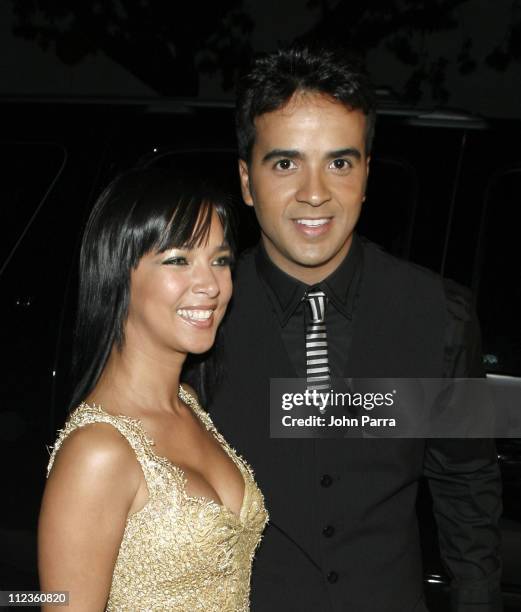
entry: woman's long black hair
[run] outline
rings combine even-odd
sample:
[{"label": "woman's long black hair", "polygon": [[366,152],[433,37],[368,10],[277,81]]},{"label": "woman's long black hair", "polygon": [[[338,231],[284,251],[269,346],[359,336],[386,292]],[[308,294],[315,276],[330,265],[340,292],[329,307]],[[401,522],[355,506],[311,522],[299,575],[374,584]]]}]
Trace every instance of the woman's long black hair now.
[{"label": "woman's long black hair", "polygon": [[[205,243],[209,234],[213,210],[215,210],[223,226],[225,241],[233,248],[231,213],[229,197],[212,184],[156,168],[139,168],[127,172],[114,179],[98,198],[89,217],[83,237],[80,257],[78,306],[73,353],[73,374],[76,382],[70,406],[75,407],[89,394],[96,384],[106,364],[113,346],[121,348],[124,342],[124,328],[129,306],[131,269],[136,268],[141,258],[150,251],[161,252],[174,247],[192,248]],[[202,401],[206,401],[209,387],[216,374],[212,359],[206,355],[188,366],[190,383],[196,386]]]}]

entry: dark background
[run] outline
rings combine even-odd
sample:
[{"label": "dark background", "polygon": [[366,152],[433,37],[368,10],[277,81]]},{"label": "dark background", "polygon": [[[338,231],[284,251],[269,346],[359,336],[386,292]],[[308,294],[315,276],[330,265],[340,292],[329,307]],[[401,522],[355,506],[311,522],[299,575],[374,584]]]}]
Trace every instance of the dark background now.
[{"label": "dark background", "polygon": [[488,116],[521,117],[521,0],[401,0],[353,2],[348,0],[288,0],[284,2],[244,0],[225,0],[204,4],[197,2],[165,2],[161,0],[109,0],[75,3],[64,0],[5,0],[0,5],[0,95],[30,95],[148,97],[159,95],[231,99],[236,71],[252,53],[273,50],[277,45],[299,40],[321,40],[336,41],[355,49],[365,58],[376,86],[391,86],[399,96],[410,103],[460,108]]},{"label": "dark background", "polygon": [[[5,0],[0,6],[0,144],[4,159],[0,196],[0,338],[4,366],[0,384],[0,457],[2,472],[0,511],[0,588],[37,588],[35,569],[35,530],[48,453],[44,444],[52,444],[69,396],[68,371],[75,296],[78,236],[94,197],[114,173],[141,158],[157,155],[159,165],[174,163],[177,152],[195,151],[194,164],[228,179],[236,190],[232,102],[236,75],[253,54],[272,50],[282,43],[328,40],[353,49],[363,58],[380,94],[380,113],[368,194],[361,225],[363,232],[393,252],[472,287],[475,292],[484,335],[484,359],[488,372],[521,381],[521,280],[518,230],[521,180],[521,0],[342,1],[272,2],[225,0],[208,4],[151,0],[102,0],[80,4],[58,0]],[[511,594],[509,610],[521,610],[521,605],[521,535],[521,442],[507,439],[500,448],[504,488],[505,591]],[[432,610],[447,610],[441,567],[428,553],[426,564]],[[425,550],[437,548],[428,522],[423,539]],[[253,222],[242,205],[243,229]],[[242,231],[243,247],[254,234]],[[460,119],[450,108],[467,112]]]}]

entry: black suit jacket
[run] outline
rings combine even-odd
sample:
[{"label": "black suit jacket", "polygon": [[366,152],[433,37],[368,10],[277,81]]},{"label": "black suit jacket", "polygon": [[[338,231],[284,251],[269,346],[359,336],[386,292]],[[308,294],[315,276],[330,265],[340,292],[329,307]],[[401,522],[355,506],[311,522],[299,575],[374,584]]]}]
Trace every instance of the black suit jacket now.
[{"label": "black suit jacket", "polygon": [[[444,559],[455,576],[455,599],[495,600],[489,592],[497,587],[499,569],[497,520],[500,510],[500,481],[493,442],[485,441],[391,439],[271,439],[269,435],[269,378],[296,378],[264,288],[258,275],[253,251],[243,255],[236,269],[234,298],[222,331],[225,377],[215,394],[209,412],[222,433],[252,465],[270,513],[270,522],[255,560],[252,581],[252,611],[304,611],[403,612],[424,610],[421,555],[415,506],[419,479],[425,474],[430,478]],[[453,284],[448,292],[438,276],[388,255],[369,243],[363,242],[364,267],[353,327],[353,337],[345,376],[362,377],[444,377],[467,363],[475,350],[466,338],[473,322],[467,297]],[[478,608],[482,612],[500,609],[492,606]],[[460,603],[457,610],[475,610]]]}]

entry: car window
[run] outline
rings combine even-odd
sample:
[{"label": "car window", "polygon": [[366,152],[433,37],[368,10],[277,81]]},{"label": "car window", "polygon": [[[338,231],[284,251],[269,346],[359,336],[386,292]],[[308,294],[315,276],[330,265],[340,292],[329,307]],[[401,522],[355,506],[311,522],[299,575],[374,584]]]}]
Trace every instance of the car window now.
[{"label": "car window", "polygon": [[0,274],[5,270],[30,226],[44,205],[48,194],[63,169],[66,157],[65,151],[61,146],[50,143],[13,143],[2,143],[4,151],[2,180],[0,184],[0,224],[2,235],[0,243]]},{"label": "car window", "polygon": [[374,157],[371,163],[366,200],[363,205],[362,212],[358,227],[358,231],[369,239],[382,246],[389,252],[400,257],[409,258],[410,254],[418,196],[418,182],[416,170],[405,161],[388,157]]},{"label": "car window", "polygon": [[489,372],[521,376],[521,251],[519,233],[519,217],[521,205],[521,166],[511,168],[502,172],[491,180],[488,187],[481,230],[480,253],[481,269],[478,284],[478,311],[482,327],[485,366]]}]

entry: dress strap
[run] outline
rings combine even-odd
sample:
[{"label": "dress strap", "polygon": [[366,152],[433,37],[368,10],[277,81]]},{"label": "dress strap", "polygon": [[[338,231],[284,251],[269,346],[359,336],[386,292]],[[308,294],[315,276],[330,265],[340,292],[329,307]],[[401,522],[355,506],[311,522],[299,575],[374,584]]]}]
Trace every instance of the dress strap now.
[{"label": "dress strap", "polygon": [[180,385],[178,394],[181,399],[188,405],[199,418],[203,423],[207,429],[215,434],[218,434],[217,430],[210,416],[201,406],[196,398],[191,392],[187,391],[184,387]]},{"label": "dress strap", "polygon": [[116,416],[109,414],[98,405],[82,403],[72,412],[63,428],[59,432],[55,443],[50,452],[50,457],[47,469],[47,478],[50,473],[57,453],[65,440],[74,431],[89,424],[100,423],[106,423],[116,428],[127,441],[134,451],[143,471],[147,485],[153,480],[150,473],[150,447],[154,443],[147,436],[139,420],[131,417],[122,415]]}]

